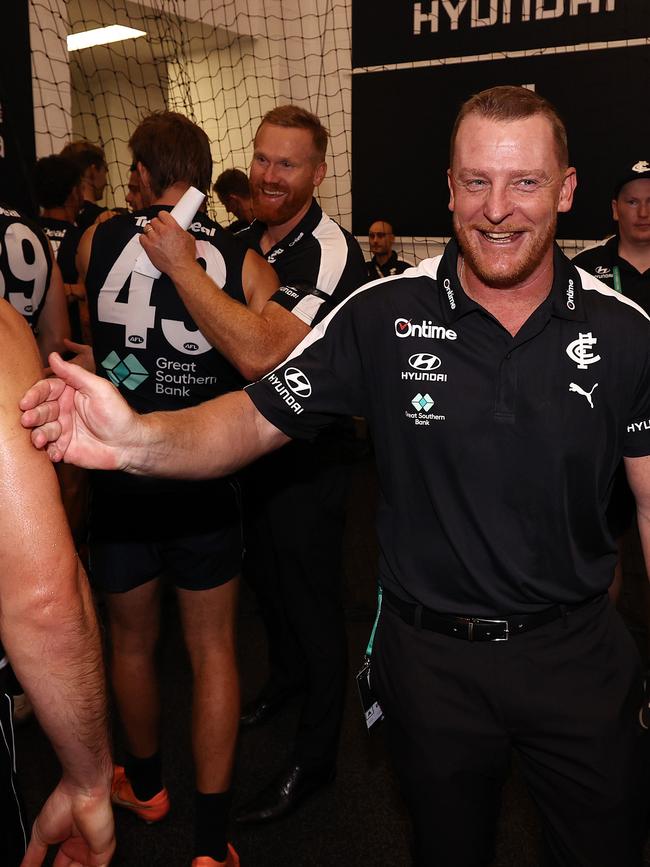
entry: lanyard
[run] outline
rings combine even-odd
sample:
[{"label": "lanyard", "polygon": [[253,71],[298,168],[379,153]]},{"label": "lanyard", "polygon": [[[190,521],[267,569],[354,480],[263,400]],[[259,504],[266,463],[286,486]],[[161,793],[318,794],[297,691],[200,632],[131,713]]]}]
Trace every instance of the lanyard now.
[{"label": "lanyard", "polygon": [[622,294],[622,284],[620,274],[620,269],[618,265],[613,266],[614,289],[617,293]]},{"label": "lanyard", "polygon": [[372,654],[373,646],[380,615],[382,603],[383,592],[381,584],[378,584],[378,596],[377,611],[366,651],[366,658],[369,659]]}]

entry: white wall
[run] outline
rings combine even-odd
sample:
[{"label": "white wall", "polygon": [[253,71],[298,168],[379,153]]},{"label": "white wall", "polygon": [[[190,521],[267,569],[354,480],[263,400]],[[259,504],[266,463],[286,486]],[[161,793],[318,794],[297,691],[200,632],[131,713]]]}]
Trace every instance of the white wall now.
[{"label": "white wall", "polygon": [[68,29],[66,0],[30,0],[30,34],[31,50],[36,154],[37,158],[58,152],[69,138],[72,123],[71,106],[71,90],[67,48],[65,39]]}]

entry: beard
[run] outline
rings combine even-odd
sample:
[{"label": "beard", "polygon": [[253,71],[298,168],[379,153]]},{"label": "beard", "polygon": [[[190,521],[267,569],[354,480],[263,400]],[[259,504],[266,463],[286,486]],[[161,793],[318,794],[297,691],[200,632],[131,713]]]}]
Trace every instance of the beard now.
[{"label": "beard", "polygon": [[[549,222],[537,230],[536,234],[526,231],[529,241],[516,257],[507,257],[501,264],[497,261],[490,261],[476,241],[474,233],[480,231],[516,232],[518,227],[500,226],[496,230],[494,226],[483,226],[476,224],[460,225],[455,213],[453,219],[454,232],[466,264],[484,285],[499,289],[511,289],[525,281],[533,274],[544,258],[555,238],[557,219],[555,215]],[[498,256],[498,247],[495,243],[495,256]]]},{"label": "beard", "polygon": [[278,192],[289,193],[281,201],[276,203],[263,195],[260,190],[253,186],[251,190],[253,212],[256,219],[268,226],[281,225],[292,219],[300,210],[306,202],[311,200],[312,190],[309,190],[309,194],[301,197],[293,191],[280,186],[275,187]]}]

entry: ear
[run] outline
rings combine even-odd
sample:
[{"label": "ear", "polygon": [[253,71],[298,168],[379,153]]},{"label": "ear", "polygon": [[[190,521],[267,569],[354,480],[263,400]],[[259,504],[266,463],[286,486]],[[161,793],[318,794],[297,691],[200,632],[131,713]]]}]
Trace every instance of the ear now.
[{"label": "ear", "polygon": [[138,182],[142,191],[144,190],[151,191],[151,176],[149,171],[139,160],[136,164],[136,172],[138,176]]},{"label": "ear", "polygon": [[448,209],[452,212],[454,211],[455,200],[454,199],[454,191],[453,186],[452,171],[450,167],[447,171],[447,179],[450,196],[448,205]]},{"label": "ear", "polygon": [[315,187],[320,186],[326,175],[327,171],[327,166],[326,162],[321,162],[316,168],[314,174],[314,180],[313,182]]},{"label": "ear", "polygon": [[617,201],[616,199],[612,199],[611,205],[612,209],[612,215],[614,220],[618,222],[619,218],[618,212]]},{"label": "ear", "polygon": [[572,206],[574,194],[577,184],[577,176],[575,167],[570,167],[565,170],[560,190],[560,194],[557,209],[558,212],[568,212]]}]

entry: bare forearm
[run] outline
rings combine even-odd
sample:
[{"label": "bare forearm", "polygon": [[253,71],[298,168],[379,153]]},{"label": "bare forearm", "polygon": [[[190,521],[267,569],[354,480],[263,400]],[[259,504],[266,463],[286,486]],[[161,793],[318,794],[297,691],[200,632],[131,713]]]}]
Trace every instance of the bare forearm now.
[{"label": "bare forearm", "polygon": [[63,580],[55,594],[22,593],[13,606],[9,600],[3,609],[2,628],[3,641],[18,678],[32,701],[37,715],[61,762],[64,777],[77,788],[91,790],[105,789],[109,783],[111,771],[111,758],[108,744],[104,673],[98,627],[86,577],[74,554],[65,554],[70,561],[65,568],[71,576]]},{"label": "bare forearm", "polygon": [[288,442],[288,438],[267,421],[255,408],[253,403],[244,392],[235,392],[186,410],[162,413],[153,413],[140,417],[137,440],[125,451],[126,463],[123,468],[131,473],[176,478],[209,478],[227,475],[246,465],[265,453],[273,450]]},{"label": "bare forearm", "polygon": [[240,372],[248,380],[258,379],[282,360],[293,346],[286,347],[274,323],[269,322],[264,315],[255,312],[232,298],[216,285],[196,261],[192,266],[175,271],[172,278],[179,294],[206,339],[222,353]]}]

